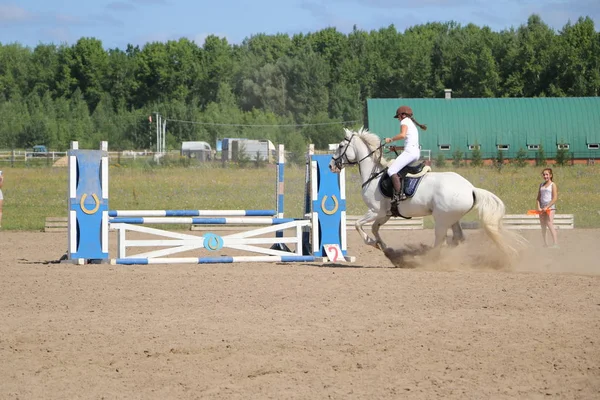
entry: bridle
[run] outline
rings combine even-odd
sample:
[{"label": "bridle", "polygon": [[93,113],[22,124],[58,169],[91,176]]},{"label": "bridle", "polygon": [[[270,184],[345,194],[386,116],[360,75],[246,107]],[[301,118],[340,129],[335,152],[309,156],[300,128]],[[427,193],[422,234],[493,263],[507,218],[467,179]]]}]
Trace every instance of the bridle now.
[{"label": "bridle", "polygon": [[[340,144],[344,142],[348,142],[343,151],[337,158],[332,156],[332,159],[336,168],[339,170],[343,169],[345,165],[353,165],[361,163],[359,162],[361,161],[356,162],[356,161],[353,162],[349,161],[347,156],[346,155],[347,150],[351,142],[355,135],[354,133],[349,139],[345,137],[343,140]],[[347,162],[343,162],[343,158],[345,158]]]},{"label": "bridle", "polygon": [[[346,155],[346,152],[351,142],[355,135],[354,133],[350,138],[344,138],[340,144],[344,142],[348,142],[345,147],[342,153],[337,157],[332,157],[335,166],[339,171],[346,165],[354,165],[358,164],[360,170],[360,163],[364,160],[371,157],[373,154],[385,146],[385,141],[378,147],[371,151],[365,156],[361,159],[357,161],[350,161]],[[378,173],[374,172],[381,160],[382,154],[384,152],[380,152],[380,156],[378,162],[374,163],[374,169],[371,173],[371,177],[363,184],[363,187],[372,180],[383,173],[385,169]],[[344,163],[343,158],[346,158]]]}]

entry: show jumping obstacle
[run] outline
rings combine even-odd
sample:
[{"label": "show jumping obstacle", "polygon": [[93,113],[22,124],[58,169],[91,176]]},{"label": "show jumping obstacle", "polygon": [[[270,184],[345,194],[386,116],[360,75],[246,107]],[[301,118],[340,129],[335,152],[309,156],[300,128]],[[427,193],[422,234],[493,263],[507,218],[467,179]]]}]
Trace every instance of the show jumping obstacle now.
[{"label": "show jumping obstacle", "polygon": [[[328,164],[331,156],[309,154],[306,176],[305,219],[283,218],[284,195],[284,147],[279,145],[276,192],[276,210],[123,210],[113,211],[108,209],[108,161],[107,142],[102,142],[100,150],[78,150],[78,142],[73,142],[68,155],[69,173],[68,255],[66,262],[77,263],[150,264],[267,262],[301,262],[354,261],[354,257],[347,256],[345,196],[344,175],[329,173]],[[163,230],[144,226],[151,224],[197,224],[214,226],[229,225],[248,227],[255,225],[264,225],[268,226],[224,236],[209,232],[201,236]],[[109,258],[108,230],[117,230],[117,258]],[[162,237],[159,239],[128,239],[127,231]],[[132,247],[151,247],[156,249],[130,256],[127,250]],[[203,253],[198,257],[167,257],[174,254],[191,251]],[[225,249],[237,250],[245,255],[222,255]]]}]

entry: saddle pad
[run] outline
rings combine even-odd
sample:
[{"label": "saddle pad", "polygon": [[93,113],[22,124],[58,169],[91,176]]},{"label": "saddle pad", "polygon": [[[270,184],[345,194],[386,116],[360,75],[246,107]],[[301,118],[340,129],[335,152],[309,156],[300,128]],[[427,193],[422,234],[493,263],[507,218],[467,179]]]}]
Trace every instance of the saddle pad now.
[{"label": "saddle pad", "polygon": [[[416,178],[404,178],[404,185],[403,190],[405,195],[409,198],[413,197],[424,175],[420,177]],[[393,196],[393,185],[391,179],[387,174],[383,174],[383,175],[380,179],[378,187],[380,191],[385,197],[392,198]]]}]

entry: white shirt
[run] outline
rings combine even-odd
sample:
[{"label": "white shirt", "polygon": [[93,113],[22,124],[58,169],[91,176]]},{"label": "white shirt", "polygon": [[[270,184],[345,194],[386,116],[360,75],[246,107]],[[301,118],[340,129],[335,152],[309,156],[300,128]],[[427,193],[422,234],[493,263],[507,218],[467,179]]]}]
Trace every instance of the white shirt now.
[{"label": "white shirt", "polygon": [[[553,182],[552,182],[546,187],[544,187],[545,183],[540,184],[540,205],[543,209],[543,207],[547,207],[548,205],[552,200],[552,188]],[[551,208],[551,209],[555,209],[555,205],[554,204]]]},{"label": "white shirt", "polygon": [[403,118],[400,124],[402,128],[403,125],[407,126],[407,131],[404,146],[407,147],[414,147],[419,148],[419,133],[417,128],[413,121],[409,118]]}]

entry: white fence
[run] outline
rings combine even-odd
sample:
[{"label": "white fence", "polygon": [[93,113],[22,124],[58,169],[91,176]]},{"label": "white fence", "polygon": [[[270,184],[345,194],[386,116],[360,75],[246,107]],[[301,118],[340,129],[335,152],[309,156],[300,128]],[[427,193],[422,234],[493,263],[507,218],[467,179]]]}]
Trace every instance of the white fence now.
[{"label": "white fence", "polygon": [[46,159],[54,161],[66,156],[66,152],[42,152],[44,153],[36,152],[19,150],[11,151],[0,151],[0,162],[26,162],[35,159],[45,160]]},{"label": "white fence", "polygon": [[[37,152],[21,150],[0,150],[0,165],[3,163],[26,163],[35,161],[42,163],[44,162],[53,163],[67,156],[67,152]],[[114,159],[153,159],[156,153],[151,151],[135,151],[127,150],[125,151],[115,151],[109,152],[109,158]],[[174,155],[179,156],[179,152],[173,152]]]}]

